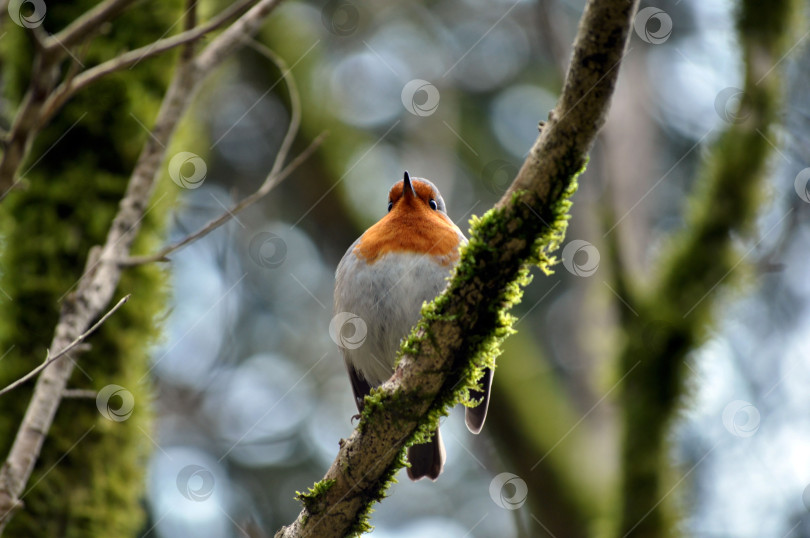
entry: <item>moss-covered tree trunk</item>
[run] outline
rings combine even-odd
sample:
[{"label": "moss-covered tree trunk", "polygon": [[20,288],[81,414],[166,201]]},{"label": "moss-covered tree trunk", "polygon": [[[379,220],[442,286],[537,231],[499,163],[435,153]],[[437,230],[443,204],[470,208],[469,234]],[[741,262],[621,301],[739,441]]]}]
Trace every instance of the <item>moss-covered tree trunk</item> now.
[{"label": "moss-covered tree trunk", "polygon": [[[624,506],[620,536],[659,537],[673,533],[675,517],[671,512],[669,495],[672,485],[667,478],[669,464],[667,438],[673,416],[686,390],[686,356],[704,341],[711,320],[714,297],[735,278],[734,271],[746,259],[732,241],[734,233],[743,238],[751,237],[759,207],[764,199],[763,189],[767,160],[771,152],[768,135],[777,119],[780,94],[780,72],[777,68],[789,46],[791,16],[797,4],[790,0],[782,0],[765,4],[752,0],[744,0],[737,9],[737,27],[745,68],[740,111],[734,117],[734,123],[722,134],[701,173],[686,228],[672,242],[654,286],[634,301],[638,316],[624,318],[628,339],[620,357],[621,374],[627,374],[623,387],[622,402],[625,426],[622,460]],[[630,290],[622,289],[621,295],[630,296]]]},{"label": "moss-covered tree trunk", "polygon": [[[90,247],[103,243],[142,143],[148,135],[139,122],[149,124],[156,112],[173,64],[173,57],[150,60],[97,83],[74,98],[40,134],[26,163],[20,168],[21,187],[15,188],[0,205],[0,288],[0,354],[6,353],[0,365],[0,386],[5,386],[42,362],[59,316],[60,304],[81,277]],[[157,267],[149,266],[127,271],[120,280],[120,295],[137,289],[135,296],[93,336],[91,350],[76,357],[77,366],[69,383],[70,389],[90,389],[94,393],[111,384],[120,385],[133,396],[134,407],[123,421],[113,421],[100,414],[95,398],[66,398],[61,404],[33,474],[22,498],[23,506],[6,528],[6,536],[44,537],[135,536],[146,518],[142,505],[145,466],[152,443],[147,435],[151,424],[148,350],[157,333],[156,316],[163,308],[166,280]],[[180,2],[171,1],[136,7],[101,29],[86,51],[71,51],[87,67],[124,50],[144,45],[162,36],[182,13]],[[9,22],[3,26],[8,33],[2,40],[3,94],[9,108],[2,113],[11,118],[26,88],[32,60],[32,44],[24,29]],[[0,398],[0,453],[7,454],[31,395],[32,382]],[[58,30],[97,2],[85,0],[68,4],[48,3],[44,27],[50,33]],[[160,204],[148,212],[138,241],[155,245],[160,241],[162,221],[172,197],[157,195]],[[125,403],[120,393],[108,402],[113,411]]]}]

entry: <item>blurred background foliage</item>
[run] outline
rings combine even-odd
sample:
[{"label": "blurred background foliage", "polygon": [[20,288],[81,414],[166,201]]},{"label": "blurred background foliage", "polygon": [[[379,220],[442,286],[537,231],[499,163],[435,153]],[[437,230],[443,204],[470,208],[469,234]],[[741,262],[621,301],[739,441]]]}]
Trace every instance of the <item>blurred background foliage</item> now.
[{"label": "blurred background foliage", "polygon": [[[464,230],[470,215],[483,213],[504,193],[556,100],[583,2],[451,0],[425,3],[332,1],[283,3],[256,38],[286,59],[303,99],[303,123],[293,154],[326,129],[330,135],[319,153],[262,201],[210,235],[171,256],[169,271],[171,298],[161,322],[165,336],[150,347],[151,365],[122,353],[143,348],[133,343],[105,349],[102,340],[124,332],[144,343],[136,318],[154,319],[156,309],[134,301],[162,290],[159,280],[122,282],[134,299],[93,339],[94,351],[80,360],[82,369],[114,359],[137,368],[85,382],[77,371],[74,388],[118,383],[136,395],[133,417],[103,430],[140,427],[127,442],[151,446],[144,497],[136,478],[119,484],[149,509],[136,535],[220,537],[268,535],[295,518],[300,508],[292,495],[320,479],[353,426],[351,392],[338,349],[329,336],[334,267],[353,239],[385,213],[387,191],[404,171],[433,180],[444,194],[450,216]],[[498,361],[490,417],[481,436],[470,436],[457,409],[442,426],[449,460],[437,483],[401,481],[372,516],[376,536],[603,536],[616,530],[620,509],[622,415],[619,383],[627,373],[618,352],[630,338],[621,322],[634,314],[632,300],[618,292],[617,276],[643,290],[653,281],[672,234],[684,226],[687,203],[719,133],[739,121],[743,68],[731,2],[686,0],[656,3],[633,32],[610,115],[575,196],[567,239],[588,241],[549,277],[538,273],[516,312],[518,329]],[[705,344],[689,353],[688,389],[668,438],[671,467],[665,502],[680,515],[679,531],[696,536],[810,536],[810,420],[808,416],[810,281],[807,277],[810,196],[800,191],[796,176],[810,165],[810,54],[802,27],[774,72],[785,82],[777,129],[762,136],[773,147],[754,235],[731,238],[745,259],[735,270],[737,286],[713,289],[715,319]],[[288,93],[275,64],[247,46],[210,77],[167,156],[191,150],[205,160],[207,174],[197,189],[181,189],[166,176],[162,189],[179,199],[174,211],[162,200],[150,214],[170,217],[169,243],[187,235],[259,186],[272,165],[290,118]],[[86,186],[104,190],[104,166],[79,160],[80,152],[111,162],[122,186],[134,152],[110,153],[109,144],[129,145],[147,136],[128,113],[136,103],[146,126],[156,106],[151,92],[165,81],[166,60],[149,60],[111,81],[110,96],[133,95],[133,104],[112,100],[106,139],[67,138],[55,146],[64,159],[50,156],[32,168],[30,197],[64,191],[71,210],[99,220],[116,202],[95,201]],[[17,260],[70,244],[53,235],[59,210],[38,206],[40,236],[16,246],[27,220],[12,215],[11,198],[0,206],[4,215],[2,348],[17,345],[2,362],[3,381],[24,372],[23,357],[42,357],[53,327],[55,299],[68,288],[89,246],[99,241],[82,221],[68,262],[42,261],[57,278],[24,329],[18,309],[28,305]],[[149,0],[131,11],[139,45],[171,28],[183,10]],[[97,109],[104,89],[96,85],[62,112],[55,133]],[[0,400],[4,450],[8,432],[29,395],[24,390]],[[96,411],[91,399],[63,403],[58,420]],[[87,447],[74,453],[105,465],[116,457]],[[69,175],[68,163],[94,170],[92,182]],[[154,252],[154,241],[144,240],[134,254]],[[46,476],[31,494],[57,483]],[[506,483],[492,481],[503,472],[517,475]],[[34,212],[27,198],[13,210]],[[46,446],[58,459],[60,446],[49,439]],[[64,472],[84,469],[70,459]],[[643,338],[653,338],[657,328],[646,326]],[[91,130],[90,114],[78,124]]]}]

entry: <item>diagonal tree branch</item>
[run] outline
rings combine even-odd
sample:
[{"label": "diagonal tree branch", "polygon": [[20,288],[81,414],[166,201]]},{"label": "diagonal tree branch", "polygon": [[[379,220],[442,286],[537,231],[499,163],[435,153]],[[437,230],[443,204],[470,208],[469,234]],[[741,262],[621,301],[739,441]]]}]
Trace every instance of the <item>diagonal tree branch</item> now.
[{"label": "diagonal tree branch", "polygon": [[360,423],[348,440],[342,441],[340,450],[324,479],[300,497],[305,506],[293,524],[278,531],[276,538],[311,537],[340,537],[369,528],[366,519],[371,505],[382,498],[393,474],[403,465],[402,449],[410,443],[423,439],[436,427],[439,416],[451,405],[465,400],[467,390],[474,385],[484,366],[493,366],[498,342],[509,334],[511,321],[505,311],[520,298],[520,286],[527,283],[528,264],[538,263],[547,270],[553,260],[547,256],[563,237],[571,193],[593,142],[606,117],[628,37],[636,2],[629,0],[589,0],[580,22],[572,60],[561,97],[509,191],[484,217],[473,221],[470,239],[448,288],[432,303],[423,309],[423,317],[403,345],[399,362],[392,378],[368,397]]},{"label": "diagonal tree branch", "polygon": [[[200,54],[192,58],[181,57],[173,78],[166,92],[150,136],[147,140],[137,161],[118,211],[110,227],[105,244],[99,249],[92,249],[87,261],[85,271],[74,292],[64,300],[50,349],[62,349],[84,332],[109,304],[120,279],[122,268],[118,262],[128,256],[161,170],[167,147],[179,121],[205,77],[235,49],[243,38],[257,29],[281,0],[261,0],[212,41]],[[21,504],[20,497],[31,474],[73,368],[72,361],[58,361],[42,372],[36,383],[32,397],[9,454],[0,471],[0,533]]]}]

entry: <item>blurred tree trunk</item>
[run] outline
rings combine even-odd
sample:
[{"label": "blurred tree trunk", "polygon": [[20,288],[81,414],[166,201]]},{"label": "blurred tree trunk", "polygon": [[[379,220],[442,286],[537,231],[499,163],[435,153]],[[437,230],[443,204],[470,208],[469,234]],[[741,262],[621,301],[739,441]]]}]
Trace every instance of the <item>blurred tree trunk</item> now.
[{"label": "blurred tree trunk", "polygon": [[626,340],[619,357],[620,372],[627,375],[622,394],[624,421],[622,464],[623,492],[621,536],[658,537],[672,533],[677,519],[668,497],[678,483],[671,479],[667,438],[672,420],[687,389],[687,357],[706,340],[707,330],[716,314],[713,310],[719,291],[735,281],[735,270],[746,258],[732,239],[752,241],[756,230],[755,222],[764,199],[763,186],[772,149],[769,140],[780,109],[780,72],[777,68],[791,45],[791,22],[798,6],[790,0],[762,4],[753,0],[744,0],[737,9],[736,24],[745,70],[739,110],[731,113],[731,124],[714,145],[711,155],[700,172],[684,229],[673,237],[650,289],[641,290],[631,284],[626,275],[617,274],[616,286],[619,295],[630,299],[637,316],[622,310]]},{"label": "blurred tree trunk", "polygon": [[[28,161],[19,169],[22,182],[0,205],[0,227],[2,231],[0,315],[0,348],[5,355],[0,377],[2,387],[37,366],[44,358],[59,315],[60,304],[81,277],[89,248],[103,243],[147,132],[138,122],[149,123],[158,107],[175,58],[170,54],[98,81],[91,91],[79,93],[39,135]],[[6,536],[44,537],[133,536],[143,527],[145,516],[142,503],[146,464],[151,447],[149,349],[157,334],[156,317],[165,307],[166,278],[161,269],[152,265],[126,271],[119,285],[122,294],[137,289],[130,303],[104,324],[92,340],[92,349],[79,357],[68,388],[98,390],[110,384],[120,385],[135,398],[131,415],[119,422],[104,417],[93,397],[67,398],[62,402],[23,498],[24,506],[6,527]],[[141,46],[160,37],[181,16],[180,2],[173,1],[127,12],[113,25],[104,25],[78,60],[89,67],[112,53]],[[28,84],[33,47],[27,31],[7,21],[2,42],[3,92],[6,103],[18,103]],[[0,452],[7,454],[30,398],[33,382],[0,397]],[[174,196],[158,193],[154,210],[147,212],[139,239],[140,249],[154,248],[160,242],[164,219]],[[98,2],[87,0],[68,4],[48,3],[44,29],[54,32]],[[120,410],[122,419],[130,408],[119,393],[100,409]],[[12,117],[15,110],[3,110],[4,116]]]}]

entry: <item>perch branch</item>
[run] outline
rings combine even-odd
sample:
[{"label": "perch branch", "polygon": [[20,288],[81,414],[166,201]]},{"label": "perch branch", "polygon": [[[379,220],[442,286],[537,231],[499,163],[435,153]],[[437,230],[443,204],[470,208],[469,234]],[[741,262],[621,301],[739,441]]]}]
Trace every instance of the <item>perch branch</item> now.
[{"label": "perch branch", "polygon": [[423,318],[402,346],[400,359],[393,377],[367,398],[362,418],[350,438],[342,442],[337,456],[324,478],[308,493],[299,495],[305,505],[295,522],[277,532],[276,538],[311,537],[339,537],[367,529],[366,517],[372,503],[381,499],[393,474],[403,465],[402,450],[408,443],[425,437],[447,406],[463,398],[463,390],[475,384],[476,369],[489,364],[481,356],[510,331],[502,309],[518,299],[520,283],[526,283],[527,263],[540,261],[562,238],[570,194],[597,133],[604,123],[631,25],[636,2],[626,0],[589,0],[581,20],[562,96],[508,192],[489,213],[472,225],[470,243],[462,250],[461,259],[448,288],[423,311]]}]

